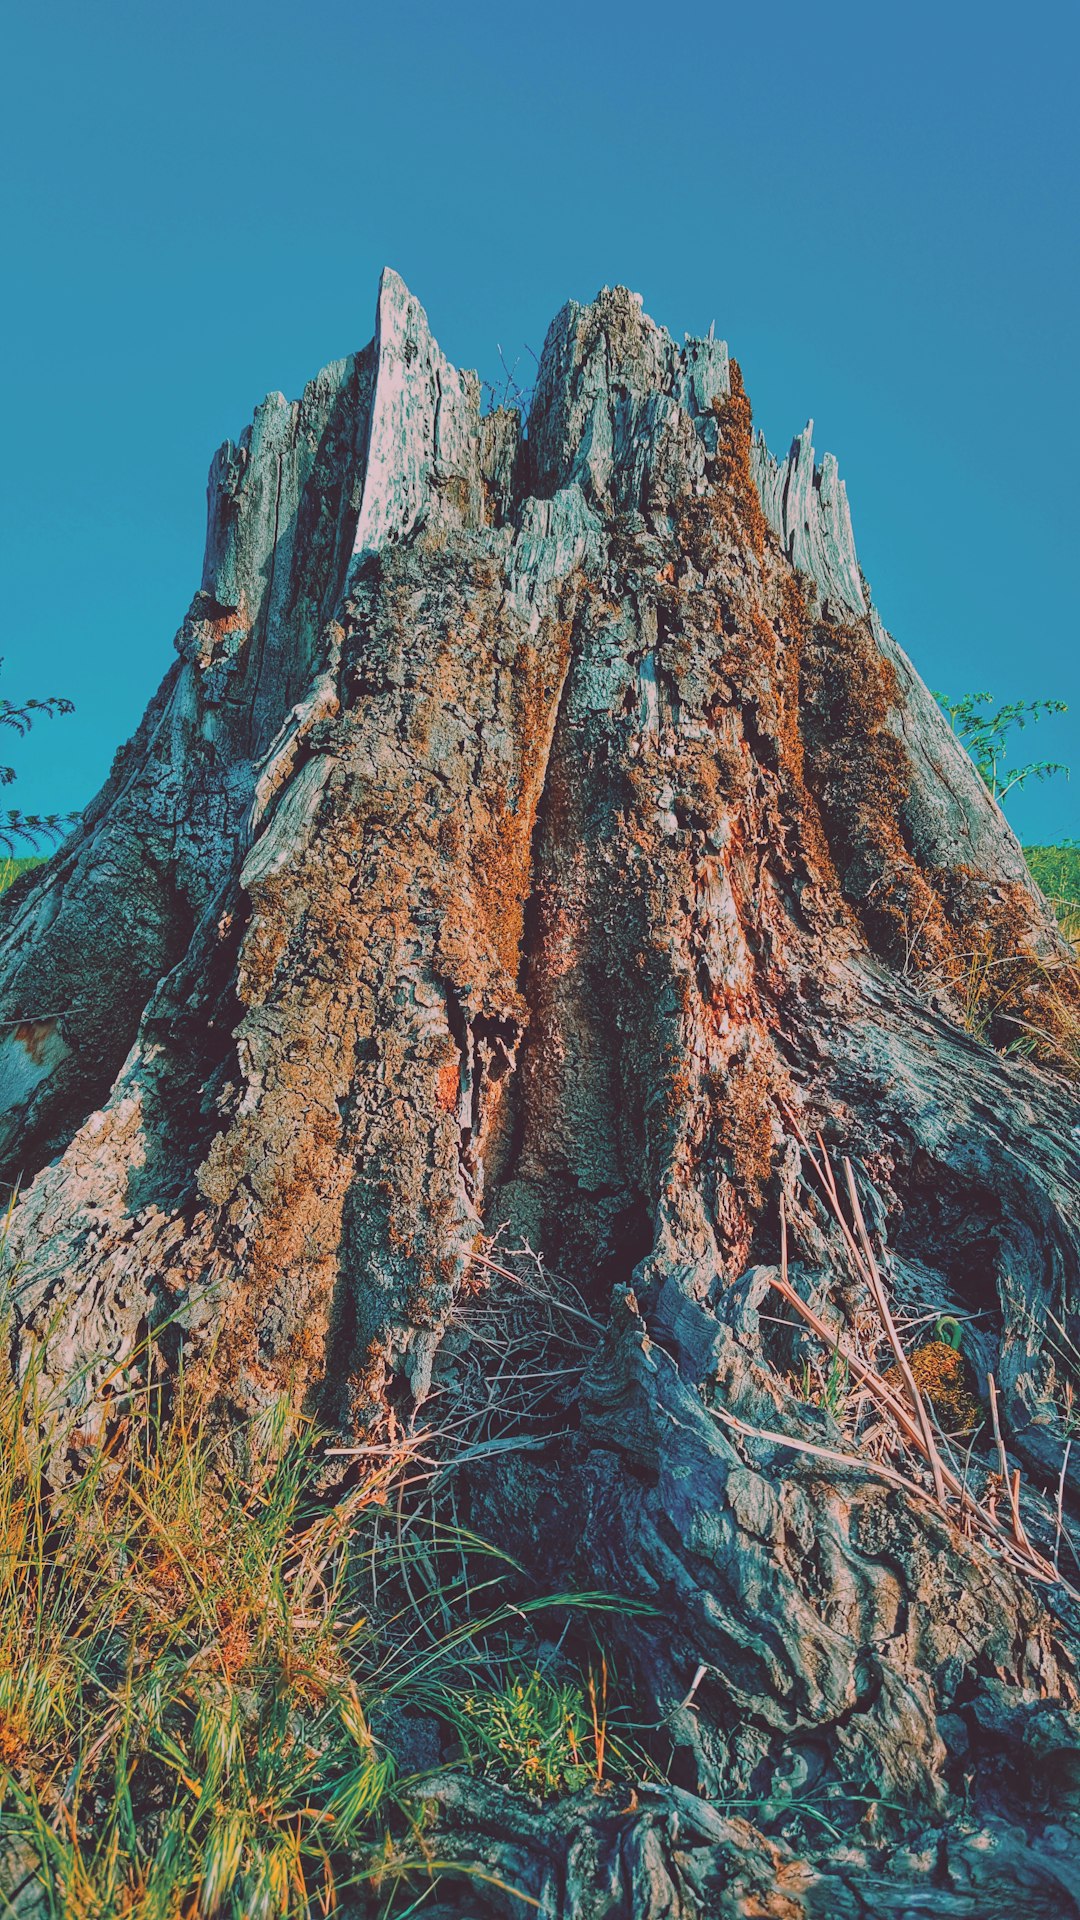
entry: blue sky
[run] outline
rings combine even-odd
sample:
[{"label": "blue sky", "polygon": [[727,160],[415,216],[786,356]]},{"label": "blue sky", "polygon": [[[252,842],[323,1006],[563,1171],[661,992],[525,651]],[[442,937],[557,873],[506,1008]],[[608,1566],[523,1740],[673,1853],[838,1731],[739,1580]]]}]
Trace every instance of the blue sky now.
[{"label": "blue sky", "polygon": [[378,7],[335,0],[187,0],[179,7],[24,3],[7,17],[4,151],[8,440],[2,518],[5,694],[70,694],[78,712],[11,750],[20,774],[9,798],[26,809],[84,805],[160,678],[200,571],[206,470],[217,443],[238,433],[267,389],[295,395],[319,366],[368,340],[379,268],[391,262],[419,295],[450,358],[494,374],[498,347],[538,346],[563,299],[624,281],[677,336],[715,324],[741,360],[758,422],[780,452],[810,414],[848,483],[860,555],[884,618],[933,687],[1069,700],[1071,713],[1024,737],[1033,750],[1072,762],[1074,778],[1018,797],[1009,812],[1026,839],[1080,835],[1080,650],[1077,645],[1077,10],[1073,4],[986,5],[684,4],[636,11],[610,0],[514,9],[477,0]]}]

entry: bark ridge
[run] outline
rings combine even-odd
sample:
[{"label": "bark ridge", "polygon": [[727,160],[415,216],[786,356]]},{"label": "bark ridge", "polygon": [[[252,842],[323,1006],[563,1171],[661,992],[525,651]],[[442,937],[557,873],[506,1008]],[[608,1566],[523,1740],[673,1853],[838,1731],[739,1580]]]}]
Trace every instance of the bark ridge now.
[{"label": "bark ridge", "polygon": [[[1062,1467],[1054,1327],[1080,1327],[1080,1112],[1064,1063],[1080,1026],[1069,955],[1005,820],[870,599],[835,459],[816,460],[809,425],[781,463],[755,435],[738,365],[719,340],[673,341],[623,288],[563,308],[548,331],[529,417],[483,410],[478,380],[449,366],[412,294],[387,270],[371,345],[322,371],[294,404],[272,394],[210,467],[205,567],[162,686],[71,840],[0,907],[0,1142],[19,1195],[8,1234],[21,1351],[38,1343],[74,1449],[105,1420],[123,1368],[155,1327],[238,1423],[286,1396],[348,1432],[422,1419],[483,1367],[469,1329],[479,1255],[527,1243],[603,1324],[572,1396],[533,1407],[524,1427],[546,1441],[463,1476],[475,1524],[509,1540],[537,1577],[601,1581],[657,1608],[619,1629],[646,1714],[664,1730],[676,1790],[700,1809],[690,1865],[671,1800],[620,1841],[622,1868],[566,1866],[567,1834],[537,1820],[509,1838],[482,1794],[445,1794],[449,1821],[531,1859],[549,1913],[864,1912],[770,1853],[769,1880],[720,1905],[718,1803],[779,1804],[824,1780],[946,1823],[968,1772],[1010,1808],[996,1860],[1010,1882],[1027,1756],[1077,1745],[1076,1620],[1065,1588],[1038,1589],[922,1499],[855,1461],[827,1468],[812,1447],[851,1452],[830,1412],[797,1391],[802,1335],[776,1323],[782,1206],[796,1291],[855,1323],[866,1306],[837,1226],[815,1192],[800,1134],[847,1156],[896,1301],[909,1316],[955,1316],[972,1380],[996,1375],[1009,1461],[1046,1488]],[[1074,1898],[1044,1847],[1047,1900]]]}]

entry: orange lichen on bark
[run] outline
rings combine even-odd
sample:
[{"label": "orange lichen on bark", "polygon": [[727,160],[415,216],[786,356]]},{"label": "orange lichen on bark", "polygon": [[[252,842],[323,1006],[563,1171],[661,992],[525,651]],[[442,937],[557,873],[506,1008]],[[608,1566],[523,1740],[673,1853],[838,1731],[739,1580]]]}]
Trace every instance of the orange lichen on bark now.
[{"label": "orange lichen on bark", "polygon": [[772,1172],[776,1150],[776,1106],[771,1063],[764,1053],[735,1062],[727,1082],[717,1090],[717,1121],[719,1138],[730,1157],[738,1192],[751,1216],[760,1212]]},{"label": "orange lichen on bark", "polygon": [[476,949],[494,959],[502,977],[489,982],[497,998],[516,1003],[516,981],[520,970],[525,908],[532,886],[532,844],[537,808],[547,773],[548,755],[559,695],[569,656],[571,623],[564,619],[551,624],[538,643],[524,642],[513,661],[509,716],[514,788],[495,774],[472,797],[471,811],[463,819],[439,825],[440,845],[461,844],[468,835],[469,855],[452,879],[444,905],[440,945],[441,962],[455,983],[477,985]]},{"label": "orange lichen on bark", "polygon": [[940,900],[914,860],[902,834],[901,815],[911,776],[904,750],[888,724],[889,712],[900,703],[896,676],[866,626],[817,620],[803,650],[801,715],[805,781],[817,804],[844,895],[855,910],[872,946],[893,964],[910,965],[915,948],[930,959],[941,959],[951,951],[950,933]]},{"label": "orange lichen on bark", "polygon": [[682,824],[705,831],[715,828],[748,793],[750,784],[750,757],[744,741],[721,723],[707,740],[688,742],[680,755],[675,803]]},{"label": "orange lichen on bark", "polygon": [[767,537],[767,527],[751,465],[752,431],[752,410],[744,385],[739,363],[734,358],[730,362],[730,390],[726,396],[720,396],[713,402],[719,433],[715,464],[717,486],[712,496],[715,514],[720,524],[727,524],[731,514],[759,562],[763,556]]},{"label": "orange lichen on bark", "polygon": [[444,1112],[453,1113],[457,1111],[460,1095],[461,1070],[459,1059],[449,1057],[438,1069],[436,1077],[436,1099],[439,1106]]},{"label": "orange lichen on bark", "polygon": [[206,595],[200,596],[202,606],[199,612],[193,612],[186,624],[188,633],[192,636],[194,659],[199,668],[204,670],[212,666],[224,647],[229,636],[235,633],[245,633],[249,626],[249,616],[245,599],[242,593],[237,607],[217,607]]},{"label": "orange lichen on bark", "polygon": [[251,1006],[264,999],[271,987],[278,967],[288,947],[291,926],[290,911],[293,889],[289,875],[265,879],[254,893],[252,918],[243,943],[237,983],[237,994],[242,1003]]},{"label": "orange lichen on bark", "polygon": [[57,1023],[55,1019],[21,1021],[14,1027],[13,1038],[18,1044],[22,1045],[31,1061],[40,1066],[44,1060],[48,1041],[56,1031]]},{"label": "orange lichen on bark", "polygon": [[[680,547],[706,576],[718,564],[725,546],[751,553],[759,565],[764,558],[769,532],[752,469],[752,412],[738,363],[730,361],[730,392],[715,399],[711,406],[717,422],[717,448],[705,461],[707,488],[704,493],[686,492],[680,498],[673,513]],[[664,579],[663,570],[653,578]]]},{"label": "orange lichen on bark", "polygon": [[473,902],[477,913],[473,931],[480,936],[497,959],[508,981],[516,981],[519,966],[525,904],[529,892],[532,819],[532,808],[515,811],[507,803],[504,789],[495,791],[473,836],[471,868]]},{"label": "orange lichen on bark", "polygon": [[800,723],[802,688],[802,659],[809,623],[809,616],[804,595],[796,575],[786,569],[779,572],[776,597],[778,603],[774,624],[781,642],[777,647],[777,696],[779,720],[778,730],[784,762],[800,790],[804,789],[804,751]]}]

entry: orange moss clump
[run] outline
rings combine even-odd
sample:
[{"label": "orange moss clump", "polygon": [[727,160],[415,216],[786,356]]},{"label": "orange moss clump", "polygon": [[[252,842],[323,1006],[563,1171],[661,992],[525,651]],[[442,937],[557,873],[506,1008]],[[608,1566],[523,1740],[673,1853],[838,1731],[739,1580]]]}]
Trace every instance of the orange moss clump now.
[{"label": "orange moss clump", "polygon": [[993,881],[963,866],[934,875],[954,934],[954,950],[950,965],[939,968],[935,977],[954,996],[966,1029],[996,1045],[1018,1047],[1070,1076],[1080,1073],[1080,969],[1064,954],[1051,950],[1034,901],[1023,884]]},{"label": "orange moss clump", "polygon": [[921,965],[939,963],[952,952],[951,934],[939,899],[912,857],[903,836],[899,818],[909,790],[909,770],[902,745],[887,723],[891,710],[901,703],[895,671],[880,653],[867,627],[820,620],[813,625],[803,652],[801,722],[806,783],[817,804],[844,895],[857,912],[872,946],[892,963],[906,967],[918,952]]},{"label": "orange moss clump", "polygon": [[32,1732],[28,1715],[24,1709],[0,1708],[0,1766],[13,1770],[30,1748]]},{"label": "orange moss clump", "polygon": [[752,413],[738,361],[730,361],[730,391],[713,402],[713,410],[718,421],[719,441],[714,464],[717,486],[713,495],[714,511],[721,522],[734,519],[759,561],[764,555],[767,532],[767,523],[761,505],[751,466]]},{"label": "orange moss clump", "polygon": [[751,1213],[760,1212],[772,1170],[775,1148],[772,1074],[766,1061],[748,1059],[735,1066],[734,1076],[724,1087],[721,1096],[723,1103],[718,1114],[718,1134],[731,1159],[734,1177],[740,1198]]},{"label": "orange moss clump", "polygon": [[509,981],[517,979],[526,900],[529,894],[531,871],[531,845],[534,805],[524,806],[516,813],[507,804],[504,790],[498,789],[483,825],[475,833],[472,851],[472,889],[478,919]]},{"label": "orange moss clump", "polygon": [[708,572],[719,558],[718,537],[725,538],[762,561],[765,552],[768,528],[751,467],[752,413],[737,361],[730,361],[730,392],[713,400],[713,410],[719,427],[716,453],[706,460],[706,472],[711,485],[704,498],[687,494],[679,501],[675,523],[681,544],[701,572]]},{"label": "orange moss clump", "polygon": [[910,1355],[909,1362],[913,1376],[919,1388],[953,1430],[966,1431],[979,1423],[982,1417],[980,1407],[971,1390],[969,1369],[962,1353],[946,1341],[937,1338],[927,1341]]},{"label": "orange moss clump", "polygon": [[254,1642],[251,1629],[252,1623],[243,1604],[237,1605],[223,1596],[217,1602],[218,1637],[217,1646],[221,1664],[228,1679],[232,1680],[248,1665],[254,1650]]}]

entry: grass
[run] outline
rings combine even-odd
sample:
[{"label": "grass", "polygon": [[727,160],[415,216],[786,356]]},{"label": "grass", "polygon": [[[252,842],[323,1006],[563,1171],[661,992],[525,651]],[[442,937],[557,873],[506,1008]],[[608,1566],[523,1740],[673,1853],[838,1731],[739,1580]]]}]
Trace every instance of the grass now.
[{"label": "grass", "polygon": [[[316,1430],[288,1431],[283,1406],[272,1406],[241,1435],[219,1429],[177,1378],[168,1405],[152,1382],[118,1397],[100,1441],[72,1456],[50,1427],[39,1358],[30,1357],[20,1378],[7,1369],[11,1330],[0,1303],[0,1858],[19,1861],[9,1905],[18,1906],[20,1877],[41,1920],[288,1920],[333,1910],[353,1889],[366,1911],[389,1915],[430,1881],[430,1841],[410,1798],[415,1781],[396,1760],[402,1716],[423,1717],[448,1760],[537,1800],[636,1776],[646,1767],[617,1708],[610,1707],[603,1652],[579,1669],[536,1635],[557,1608],[574,1619],[613,1604],[600,1595],[524,1596],[519,1571],[506,1557],[434,1519],[409,1526],[409,1487],[421,1477],[415,1446],[335,1469]],[[1028,848],[1029,864],[1071,939],[1080,943],[1080,847]],[[824,1344],[801,1389],[846,1425],[857,1398],[846,1353]],[[557,1387],[578,1368],[574,1331],[591,1319],[571,1298],[560,1306]],[[1059,1412],[1064,1433],[1077,1430],[1071,1367],[1063,1365]],[[0,861],[0,893],[37,858]],[[488,1303],[500,1352],[507,1347],[506,1307]],[[488,1261],[516,1299],[528,1281]],[[488,1433],[486,1401],[473,1421]]]},{"label": "grass", "polygon": [[1080,845],[1068,843],[1056,846],[1034,846],[1023,849],[1031,874],[1052,905],[1066,938],[1080,951]]},{"label": "grass", "polygon": [[22,873],[42,863],[44,856],[35,855],[19,857],[4,854],[0,858],[0,896],[4,893]]},{"label": "grass", "polygon": [[366,1622],[345,1605],[350,1571],[346,1535],[358,1501],[321,1515],[313,1499],[312,1436],[275,1448],[272,1422],[262,1463],[242,1486],[225,1472],[206,1426],[189,1424],[182,1408],[166,1428],[147,1411],[129,1416],[63,1492],[53,1489],[54,1461],[33,1417],[33,1379],[7,1385],[2,1413],[4,1458],[0,1497],[0,1753],[5,1831],[21,1839],[43,1885],[47,1913],[87,1920],[126,1915],[152,1920],[198,1912],[258,1919],[307,1913],[315,1884],[327,1893],[394,1790],[394,1762],[376,1740],[354,1675],[365,1651]]},{"label": "grass", "polygon": [[1027,1056],[1075,1077],[1080,1068],[1080,847],[1067,842],[1055,846],[1027,847],[1023,851],[1033,877],[1045,895],[1075,956],[1075,961],[1062,957],[1043,961],[1022,945],[1015,951],[995,952],[985,930],[971,950],[928,970],[922,977],[928,983],[946,986],[958,1004],[961,1024],[976,1038],[1011,1055]]},{"label": "grass", "polygon": [[[333,1910],[350,1887],[375,1903],[362,1911],[389,1915],[418,1878],[430,1885],[429,1848],[393,1752],[402,1714],[425,1715],[450,1760],[537,1796],[605,1783],[637,1763],[608,1730],[606,1662],[582,1679],[562,1657],[543,1663],[529,1620],[612,1604],[599,1595],[524,1596],[514,1563],[459,1531],[402,1525],[405,1490],[417,1472],[416,1447],[385,1454],[327,1492],[330,1461],[313,1428],[290,1435],[280,1406],[240,1434],[223,1432],[191,1402],[181,1374],[167,1410],[153,1385],[117,1399],[108,1433],[74,1458],[52,1434],[38,1360],[21,1377],[0,1378],[0,1854],[18,1859],[37,1914],[63,1920],[285,1920]],[[10,1349],[10,1326],[0,1326],[0,1354]]]},{"label": "grass", "polygon": [[479,1691],[448,1692],[447,1698],[464,1750],[475,1768],[541,1799],[591,1786],[602,1787],[609,1779],[638,1771],[638,1758],[611,1729],[607,1705],[608,1675],[606,1660],[601,1660],[599,1671],[590,1670],[584,1683],[552,1679],[534,1667],[530,1673],[511,1673],[502,1684]]},{"label": "grass", "polygon": [[824,1359],[818,1353],[803,1360],[801,1375],[795,1385],[799,1396],[805,1403],[822,1407],[842,1426],[850,1392],[850,1371],[847,1361],[838,1346]]}]

